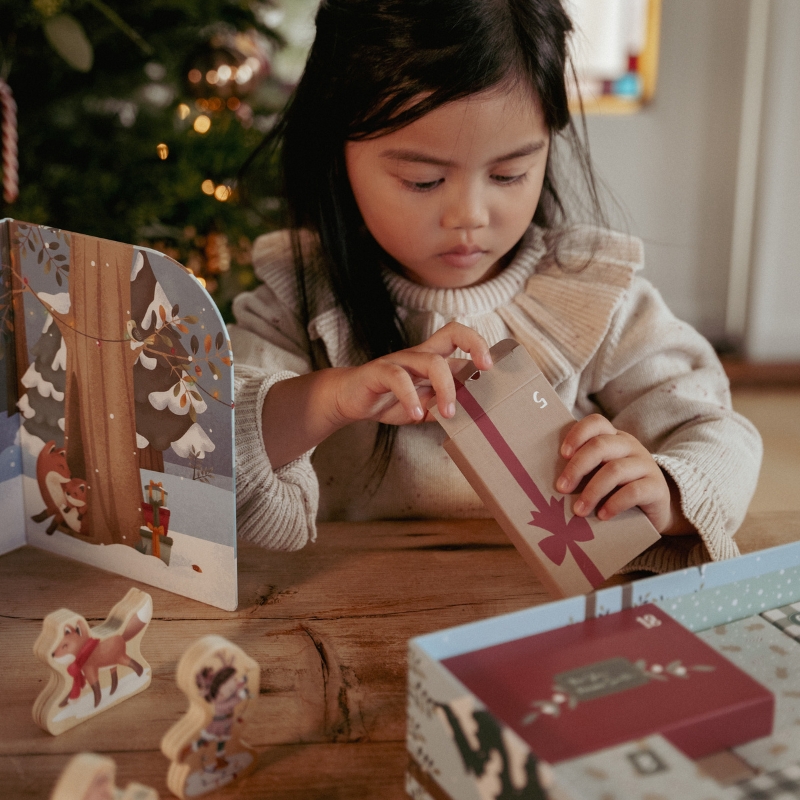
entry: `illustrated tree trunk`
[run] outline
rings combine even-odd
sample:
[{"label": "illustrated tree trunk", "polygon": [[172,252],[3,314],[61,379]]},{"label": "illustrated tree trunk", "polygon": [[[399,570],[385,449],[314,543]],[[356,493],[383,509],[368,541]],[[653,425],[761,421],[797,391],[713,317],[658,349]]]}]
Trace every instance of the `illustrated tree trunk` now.
[{"label": "illustrated tree trunk", "polygon": [[139,451],[139,468],[159,472],[164,472],[164,464],[163,453],[152,446],[151,444]]},{"label": "illustrated tree trunk", "polygon": [[70,310],[67,321],[62,318],[57,323],[66,343],[65,445],[70,469],[84,465],[85,473],[72,476],[85,478],[89,488],[89,515],[88,536],[78,536],[93,543],[137,545],[140,541],[139,527],[144,524],[138,450],[136,443],[132,361],[135,357],[125,337],[126,322],[130,317],[130,277],[133,254],[133,246],[77,235],[72,240],[69,274]]}]

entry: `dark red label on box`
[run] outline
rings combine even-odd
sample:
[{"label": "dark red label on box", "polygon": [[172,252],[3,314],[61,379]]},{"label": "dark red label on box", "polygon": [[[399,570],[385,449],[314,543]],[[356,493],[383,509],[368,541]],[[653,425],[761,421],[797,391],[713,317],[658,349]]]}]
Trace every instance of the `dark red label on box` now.
[{"label": "dark red label on box", "polygon": [[655,605],[646,605],[443,660],[442,664],[500,719],[523,738],[539,758],[554,763],[658,732],[693,759],[768,735],[772,730],[775,702],[772,693]]}]

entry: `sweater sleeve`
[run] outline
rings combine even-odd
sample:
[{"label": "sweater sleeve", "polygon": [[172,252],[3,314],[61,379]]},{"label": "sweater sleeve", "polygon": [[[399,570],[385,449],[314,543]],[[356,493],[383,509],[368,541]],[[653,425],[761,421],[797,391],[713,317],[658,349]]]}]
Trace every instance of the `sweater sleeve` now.
[{"label": "sweater sleeve", "polygon": [[319,501],[319,486],[311,461],[312,450],[278,469],[272,469],[263,441],[262,412],[265,397],[274,383],[311,371],[308,336],[290,300],[291,274],[285,269],[275,270],[262,266],[259,275],[267,280],[255,290],[238,296],[233,307],[236,322],[229,330],[235,362],[234,388],[235,398],[237,529],[240,537],[270,549],[297,550],[316,538],[316,518]]},{"label": "sweater sleeve", "polygon": [[261,410],[267,391],[278,381],[293,377],[296,373],[284,371],[270,375],[247,365],[236,365],[234,379],[236,403],[235,424],[237,467],[236,471],[237,533],[244,539],[274,550],[297,550],[316,538],[316,516],[319,499],[318,483],[310,459],[310,452],[276,470],[272,469],[263,443],[261,421]]},{"label": "sweater sleeve", "polygon": [[636,436],[679,488],[683,513],[701,537],[665,537],[629,565],[626,570],[643,569],[660,572],[739,555],[733,536],[742,522],[755,489],[762,456],[761,437],[750,422],[732,410],[728,379],[710,343],[690,326],[673,317],[657,291],[646,281],[638,277],[616,315],[592,368],[593,397],[615,426]]}]

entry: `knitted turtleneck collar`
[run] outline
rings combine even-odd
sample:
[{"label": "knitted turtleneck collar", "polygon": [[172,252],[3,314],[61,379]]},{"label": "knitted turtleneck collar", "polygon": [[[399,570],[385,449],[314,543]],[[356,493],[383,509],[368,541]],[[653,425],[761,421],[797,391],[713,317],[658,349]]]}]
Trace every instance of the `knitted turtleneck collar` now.
[{"label": "knitted turtleneck collar", "polygon": [[427,287],[416,283],[384,266],[384,280],[393,302],[398,307],[417,312],[435,312],[446,318],[473,316],[488,313],[508,303],[522,291],[528,278],[533,274],[546,249],[542,230],[532,226],[526,232],[512,261],[496,276],[482,283],[469,287],[456,289]]}]

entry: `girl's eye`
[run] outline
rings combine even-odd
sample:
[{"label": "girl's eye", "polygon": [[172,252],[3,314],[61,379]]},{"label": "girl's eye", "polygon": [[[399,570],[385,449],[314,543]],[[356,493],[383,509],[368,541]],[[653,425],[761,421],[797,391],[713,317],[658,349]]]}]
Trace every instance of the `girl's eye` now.
[{"label": "girl's eye", "polygon": [[403,185],[413,191],[422,192],[428,192],[435,188],[443,182],[443,179],[436,179],[436,180],[420,182],[405,180],[402,181]]},{"label": "girl's eye", "polygon": [[519,182],[525,179],[527,173],[523,173],[518,175],[492,175],[491,177],[494,182],[501,185],[507,185]]}]

